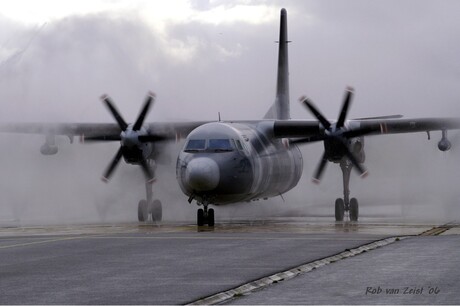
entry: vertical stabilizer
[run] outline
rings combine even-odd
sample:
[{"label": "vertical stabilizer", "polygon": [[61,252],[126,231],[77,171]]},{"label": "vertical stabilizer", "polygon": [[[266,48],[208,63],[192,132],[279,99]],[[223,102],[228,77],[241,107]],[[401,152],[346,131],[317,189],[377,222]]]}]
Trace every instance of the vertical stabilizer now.
[{"label": "vertical stabilizer", "polygon": [[280,28],[279,45],[278,62],[277,81],[276,96],[274,104],[267,113],[264,118],[269,119],[290,119],[289,90],[289,78],[288,55],[288,42],[289,44],[287,33],[287,12],[283,7],[280,14]]}]

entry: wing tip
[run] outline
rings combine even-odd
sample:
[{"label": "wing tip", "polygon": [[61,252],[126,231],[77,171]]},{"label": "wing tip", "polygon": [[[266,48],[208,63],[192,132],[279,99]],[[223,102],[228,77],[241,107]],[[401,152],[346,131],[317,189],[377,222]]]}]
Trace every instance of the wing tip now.
[{"label": "wing tip", "polygon": [[354,88],[352,86],[348,85],[346,87],[346,91],[353,93],[354,92]]}]

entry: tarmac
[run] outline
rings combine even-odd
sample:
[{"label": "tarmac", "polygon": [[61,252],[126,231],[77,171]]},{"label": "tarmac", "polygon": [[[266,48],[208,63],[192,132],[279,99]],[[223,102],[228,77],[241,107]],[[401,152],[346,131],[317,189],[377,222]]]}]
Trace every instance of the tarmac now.
[{"label": "tarmac", "polygon": [[233,304],[460,304],[460,260],[457,255],[460,245],[460,228],[455,221],[448,224],[411,224],[377,220],[361,222],[333,222],[328,218],[275,218],[267,220],[221,222],[213,229],[185,223],[139,224],[135,223],[38,226],[0,225],[0,304]]}]

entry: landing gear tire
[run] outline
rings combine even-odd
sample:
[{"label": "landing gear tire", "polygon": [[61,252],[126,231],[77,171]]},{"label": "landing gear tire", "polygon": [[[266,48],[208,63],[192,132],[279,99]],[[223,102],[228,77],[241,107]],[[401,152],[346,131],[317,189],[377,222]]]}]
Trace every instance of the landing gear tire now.
[{"label": "landing gear tire", "polygon": [[139,222],[143,222],[147,220],[148,219],[147,202],[146,200],[140,200],[138,206],[138,220]]},{"label": "landing gear tire", "polygon": [[210,227],[214,227],[215,222],[214,215],[214,209],[210,208],[206,213],[206,209],[201,209],[200,207],[197,212],[197,226],[202,226],[205,224],[206,224]]},{"label": "landing gear tire", "polygon": [[203,226],[204,224],[205,219],[204,216],[204,210],[200,208],[199,210],[198,208],[197,215],[197,226]]},{"label": "landing gear tire", "polygon": [[214,208],[213,210],[212,208],[208,210],[207,222],[209,227],[213,227],[215,223],[214,222]]},{"label": "landing gear tire", "polygon": [[350,215],[350,221],[358,221],[359,211],[359,207],[358,202],[356,198],[352,198],[350,201],[350,212],[349,217]]},{"label": "landing gear tire", "polygon": [[160,200],[159,202],[158,198],[151,203],[149,205],[149,213],[151,213],[153,222],[160,222],[162,219],[162,205]]},{"label": "landing gear tire", "polygon": [[345,209],[344,200],[340,198],[337,198],[335,202],[335,217],[336,221],[343,221],[344,217],[344,213]]}]

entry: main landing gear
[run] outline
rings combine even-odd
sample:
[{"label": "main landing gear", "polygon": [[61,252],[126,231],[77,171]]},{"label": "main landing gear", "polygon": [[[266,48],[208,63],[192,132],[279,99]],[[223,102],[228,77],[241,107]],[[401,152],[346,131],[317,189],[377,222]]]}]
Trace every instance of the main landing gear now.
[{"label": "main landing gear", "polygon": [[141,200],[138,205],[138,218],[139,222],[144,222],[149,220],[150,215],[153,222],[160,222],[162,219],[162,206],[161,202],[157,199],[153,200],[152,183],[146,182],[145,184],[146,188],[147,200]]},{"label": "main landing gear", "polygon": [[349,193],[350,195],[349,186],[350,175],[353,165],[346,157],[340,163],[341,168],[343,176],[343,187],[344,197],[343,199],[339,198],[335,200],[335,217],[336,221],[344,221],[345,212],[348,212],[349,217],[350,221],[358,221],[359,213],[359,207],[357,199],[353,198],[349,199]]},{"label": "main landing gear", "polygon": [[203,207],[205,208],[202,208],[198,209],[197,214],[197,226],[202,226],[206,223],[209,227],[213,227],[215,223],[214,220],[214,209],[210,208],[209,210],[207,204],[204,204]]},{"label": "main landing gear", "polygon": [[358,221],[359,211],[359,207],[358,202],[356,198],[352,198],[349,202],[347,206],[347,203],[341,198],[337,198],[335,204],[335,217],[336,221],[342,221],[344,220],[345,212],[348,212],[350,221]]}]

